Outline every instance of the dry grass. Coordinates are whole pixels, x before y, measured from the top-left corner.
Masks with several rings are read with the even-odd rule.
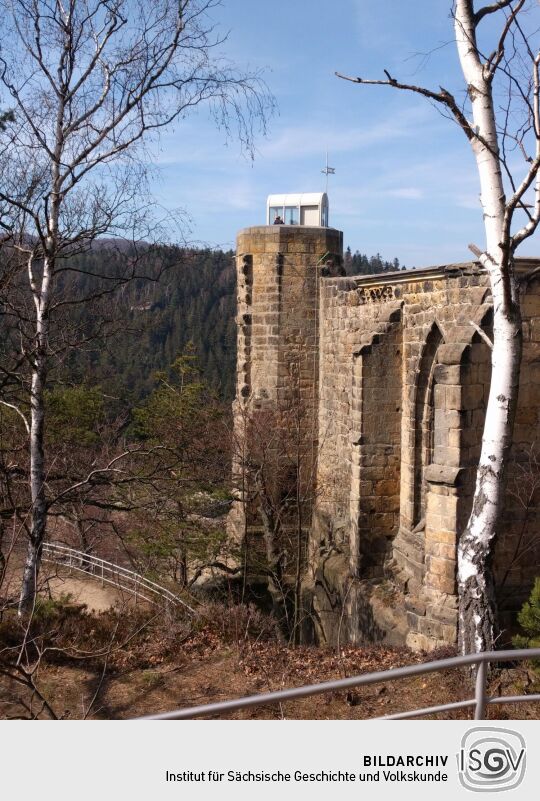
[[[204,606],[200,620],[194,626],[180,616],[149,615],[148,609],[118,609],[95,615],[71,604],[51,604],[36,617],[25,656],[30,665],[44,648],[35,681],[60,718],[126,718],[369,672],[389,669],[434,658],[404,650],[373,646],[360,648],[344,647],[338,656],[335,650],[310,647],[291,648],[277,641],[273,622],[251,607]],[[363,719],[463,699],[472,693],[464,672],[446,671],[400,681],[368,686],[344,693],[329,693],[279,705],[248,709],[229,716],[242,719]],[[510,694],[527,687],[535,689],[535,674],[523,667],[501,671],[493,678],[492,694]],[[22,699],[29,706],[29,694],[8,679],[0,677],[0,716],[17,717],[23,713]],[[14,615],[8,614],[0,625],[0,649],[14,648],[22,635]],[[493,718],[538,718],[540,707],[536,703],[490,710]],[[466,710],[445,715],[450,720],[471,716]],[[15,652],[3,650],[3,659]],[[440,658],[450,654],[434,654]]]

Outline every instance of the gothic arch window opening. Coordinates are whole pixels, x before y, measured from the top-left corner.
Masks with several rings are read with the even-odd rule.
[[[437,361],[436,357],[439,346],[443,341],[443,336],[437,324],[434,324],[426,338],[418,372],[415,402],[414,472],[414,503],[413,528],[417,526],[425,516],[426,496],[425,471],[428,465],[432,462],[434,446],[434,372]]]

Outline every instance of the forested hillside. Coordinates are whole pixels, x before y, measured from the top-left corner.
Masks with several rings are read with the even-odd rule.
[[[69,362],[69,378],[77,383],[101,384],[113,393],[136,402],[147,396],[154,385],[153,377],[156,371],[167,369],[191,341],[204,378],[225,399],[232,398],[234,391],[234,368],[236,352],[235,307],[235,271],[232,251],[190,250],[171,247],[161,249],[152,259],[147,278],[141,277],[128,282],[114,293],[109,302],[114,305],[115,324],[112,334],[109,327],[106,337],[98,338],[94,346],[72,351]],[[85,271],[77,280],[88,283],[88,273],[95,269],[99,274],[102,260],[112,255],[99,249],[78,258]],[[76,311],[80,326],[90,330],[99,323],[94,306],[83,306]],[[153,263],[159,260],[159,271]]]
[[[96,341],[96,345],[72,351],[69,360],[69,379],[74,382],[106,385],[112,393],[136,402],[147,396],[154,385],[153,376],[156,371],[167,369],[191,341],[204,378],[226,401],[233,398],[236,353],[235,302],[236,279],[233,252],[185,249],[170,247],[160,249],[152,261],[159,260],[159,281],[155,269],[148,269],[149,278],[137,278],[116,291],[108,303],[113,304],[117,322],[114,333]],[[345,254],[345,267],[348,275],[377,273],[400,269],[399,261],[385,262],[379,256],[369,257],[358,252],[351,254],[350,247]],[[77,262],[84,272],[76,275],[84,293],[88,292],[89,274],[101,274],[103,259],[123,258],[121,254],[98,249],[77,258]],[[90,329],[97,324],[96,307],[83,305],[75,313],[81,325]]]

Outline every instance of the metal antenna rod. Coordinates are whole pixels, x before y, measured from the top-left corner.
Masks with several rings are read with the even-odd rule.
[[[326,193],[328,193],[328,176],[330,175],[334,175],[335,173],[335,168],[329,166],[328,159],[328,149],[326,152],[326,166],[321,172],[326,175]]]

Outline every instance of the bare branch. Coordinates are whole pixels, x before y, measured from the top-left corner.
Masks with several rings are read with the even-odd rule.
[[[34,671],[30,671],[20,665],[14,665],[0,661],[0,674],[22,685],[30,690],[40,701],[42,705],[42,710],[46,711],[51,719],[56,720],[60,719],[58,715],[37,686],[34,679]],[[31,716],[35,718],[36,714]]]
[[[16,412],[22,420],[25,426],[27,433],[30,434],[30,427],[28,421],[26,417],[20,409],[15,405],[11,403],[7,402],[3,400],[0,400],[0,404],[6,407],[10,408]]]
[[[520,284],[526,286],[536,279],[540,274],[540,267],[537,267],[532,270],[526,273],[525,275],[519,276],[519,280]]]
[[[389,86],[398,89],[418,94],[445,106],[449,109],[469,140],[479,137],[466,118],[452,94],[441,86],[439,92],[415,85],[402,83],[391,77],[387,70],[383,70],[388,77],[388,80],[373,80],[356,77],[347,76],[338,72],[334,73],[337,77],[357,84]]]
[[[505,41],[512,26],[516,21],[518,15],[527,0],[519,0],[516,6],[510,10],[512,11],[507,18],[500,37],[496,51],[489,58],[485,65],[485,72],[487,80],[492,80],[499,65],[504,57],[505,47]]]
[[[479,259],[484,255],[483,251],[477,246],[473,243],[470,243],[468,246],[469,250]]]
[[[493,351],[493,343],[484,330],[472,320],[469,320],[469,323],[474,329],[481,338],[488,346]]]
[[[540,221],[540,135],[536,135],[536,156],[530,164],[528,172],[522,182],[506,205],[503,227],[504,235],[509,237],[514,210],[519,206],[523,206],[522,198],[529,188],[535,183],[535,199],[533,213],[528,213],[529,222],[513,235],[510,239],[513,251],[523,241],[534,233]],[[540,133],[540,51],[536,56],[533,63],[534,107],[534,122],[536,131]]]
[[[1,386],[17,387],[17,395],[4,401],[24,408],[18,397],[29,399],[29,455],[24,467],[17,463],[17,473],[6,471],[10,482],[26,468],[30,498],[22,493],[5,504],[16,513],[25,508],[30,517],[28,550],[19,609],[25,616],[35,594],[41,553],[52,505],[65,506],[73,497],[91,499],[97,509],[139,509],[145,499],[133,501],[128,488],[137,482],[154,490],[160,471],[173,470],[173,460],[150,459],[142,477],[120,461],[144,457],[144,451],[127,448],[120,438],[98,460],[106,467],[77,466],[72,477],[53,475],[46,441],[46,392],[52,386],[51,373],[72,348],[106,336],[103,329],[90,332],[61,327],[62,310],[86,302],[99,302],[135,278],[158,279],[159,269],[141,267],[142,257],[135,255],[103,276],[84,269],[88,281],[70,282],[70,272],[79,269],[73,260],[100,237],[119,237],[133,241],[158,240],[164,227],[156,217],[156,205],[148,200],[148,155],[142,147],[158,131],[200,104],[209,104],[226,132],[231,119],[235,121],[241,146],[253,156],[255,123],[263,130],[275,104],[258,72],[242,72],[219,56],[216,49],[221,42],[208,15],[217,3],[213,0],[162,0],[158,3],[105,0],[61,3],[32,0],[0,0],[2,48],[0,55],[0,86],[13,100],[13,116],[3,117],[0,135],[0,232],[9,236],[9,247],[22,260],[15,281],[1,308],[19,333],[24,361],[14,376],[12,366],[0,366]],[[95,497],[104,486],[117,490],[117,497]]]
[[[514,0],[498,0],[498,2],[485,6],[479,9],[475,12],[473,17],[474,21],[475,27],[478,26],[479,22],[486,16],[494,13],[510,6]]]

